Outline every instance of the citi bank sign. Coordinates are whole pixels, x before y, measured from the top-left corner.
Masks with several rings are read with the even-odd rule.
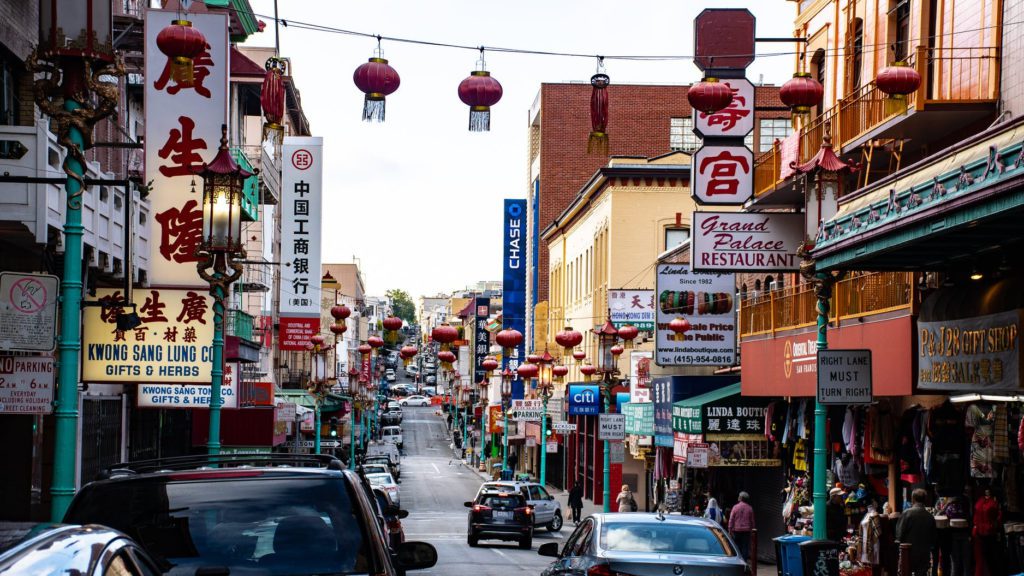
[[[598,385],[569,385],[569,392],[568,415],[596,415],[600,413],[601,403],[600,391]]]

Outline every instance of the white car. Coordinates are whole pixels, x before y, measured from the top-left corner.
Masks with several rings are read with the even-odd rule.
[[[382,438],[385,443],[391,443],[396,445],[400,450],[403,446],[403,441],[402,428],[399,426],[385,426],[382,430]]]
[[[371,487],[383,489],[389,495],[396,506],[400,506],[400,491],[398,485],[389,473],[372,473],[364,475]]]
[[[400,401],[401,406],[430,406],[430,401],[427,397],[420,395],[413,395],[405,398]]]

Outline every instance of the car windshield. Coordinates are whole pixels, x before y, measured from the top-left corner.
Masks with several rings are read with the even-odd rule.
[[[168,481],[167,476],[86,486],[74,501],[63,521],[78,524],[102,524],[124,532],[141,544],[160,564],[164,572],[173,575],[192,575],[202,568],[227,566],[233,574],[342,574],[371,572],[373,564],[365,526],[360,516],[353,511],[353,496],[347,482],[339,478],[240,478],[233,475],[230,479],[186,481]]]
[[[494,508],[514,508],[523,506],[522,499],[514,495],[486,495],[481,498],[481,504],[487,506]]]
[[[372,474],[366,474],[367,481],[372,485],[379,484],[396,484],[389,473],[374,473]]]
[[[364,465],[364,473],[368,474],[372,474],[389,473],[386,465],[378,463],[373,464],[368,464]]]
[[[625,521],[604,523],[601,532],[600,545],[603,549],[612,551],[681,554],[716,556],[734,556],[735,552],[732,548],[721,529],[673,522],[651,523],[647,522],[633,523]]]

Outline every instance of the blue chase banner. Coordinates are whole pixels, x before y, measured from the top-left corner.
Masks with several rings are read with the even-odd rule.
[[[525,357],[526,333],[525,321],[526,315],[526,203],[526,199],[505,199],[503,215],[504,232],[502,296],[503,300],[502,329],[514,329],[524,334],[524,340],[513,352],[511,357],[502,357],[502,368],[509,368],[515,373],[521,361]],[[522,380],[516,375],[512,385],[512,399],[524,399],[524,385]]]
[[[569,387],[568,404],[568,415],[598,415],[601,411],[601,395],[598,385],[571,384]]]

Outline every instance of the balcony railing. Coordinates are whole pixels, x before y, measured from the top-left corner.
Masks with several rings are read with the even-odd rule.
[[[754,164],[754,192],[755,196],[759,196],[775,188],[776,184],[781,180],[781,157],[780,142],[776,140],[771,149],[756,158]]]
[[[879,272],[875,273],[857,273],[838,282],[834,288],[830,308],[830,320],[842,321],[870,315],[910,308],[914,299],[912,273]],[[812,288],[807,284],[749,296],[741,301],[740,314],[740,336],[744,337],[774,333],[778,331],[806,328],[816,324],[815,295]]]
[[[229,309],[225,318],[225,328],[228,335],[236,336],[251,341],[257,341],[254,337],[254,317],[246,312],[236,309]]]

